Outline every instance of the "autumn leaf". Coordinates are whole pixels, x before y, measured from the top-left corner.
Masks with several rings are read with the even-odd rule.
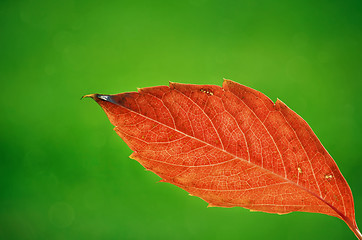
[[[171,183],[208,202],[209,206],[228,207],[240,206],[255,211],[283,214],[295,211],[321,213],[337,217],[345,221],[358,238],[362,238],[355,221],[354,204],[351,190],[334,161],[306,122],[279,99],[274,103],[266,96],[258,91],[229,80],[224,80],[222,87],[214,85],[196,85],[173,83],[169,85],[138,89],[138,92],[123,93],[114,95],[91,94],[84,97],[92,97],[104,110],[117,133],[134,152],[130,157],[136,160],[146,168],[161,177],[162,181]]]

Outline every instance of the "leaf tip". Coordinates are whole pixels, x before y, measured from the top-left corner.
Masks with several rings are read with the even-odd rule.
[[[83,95],[81,98],[81,100],[85,98],[90,98],[94,99],[98,96],[95,96],[98,94],[86,94],[88,95]]]

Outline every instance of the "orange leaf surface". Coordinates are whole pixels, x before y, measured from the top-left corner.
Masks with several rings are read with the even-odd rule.
[[[160,86],[140,89],[136,92],[111,95],[92,94],[86,96],[93,98],[104,110],[117,133],[134,152],[130,157],[136,160],[146,168],[161,177],[162,181],[171,183],[208,202],[209,206],[230,207],[238,206],[257,211],[282,214],[298,211],[321,213],[337,217],[345,221],[358,238],[362,238],[355,221],[353,197],[350,188],[333,160],[307,123],[297,114],[278,99],[275,104],[266,96],[258,91],[229,80],[224,80],[222,87],[214,85],[196,85],[172,83],[168,86]]]

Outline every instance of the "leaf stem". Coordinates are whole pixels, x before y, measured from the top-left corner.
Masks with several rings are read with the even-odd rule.
[[[354,228],[352,228],[352,230],[356,236],[359,240],[362,240],[362,235],[358,228],[356,227]]]

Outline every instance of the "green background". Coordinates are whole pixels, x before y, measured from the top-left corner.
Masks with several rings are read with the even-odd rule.
[[[157,183],[159,178],[128,157],[132,152],[117,135],[100,107],[91,100],[79,100],[82,95],[92,93],[110,94],[131,91],[139,87],[167,85],[168,81],[199,84],[222,84],[222,78],[228,78],[261,91],[274,101],[278,97],[299,114],[309,123],[337,163],[352,189],[355,201],[357,222],[362,223],[362,110],[361,106],[362,72],[362,1],[218,1],[198,0],[176,1],[3,1],[0,6],[1,151],[0,186],[0,239],[254,239],[356,239],[343,221],[326,215],[306,213],[294,213],[282,216],[263,213],[253,213],[241,208],[206,208],[207,204],[197,197],[191,197],[184,191],[167,183]]]

